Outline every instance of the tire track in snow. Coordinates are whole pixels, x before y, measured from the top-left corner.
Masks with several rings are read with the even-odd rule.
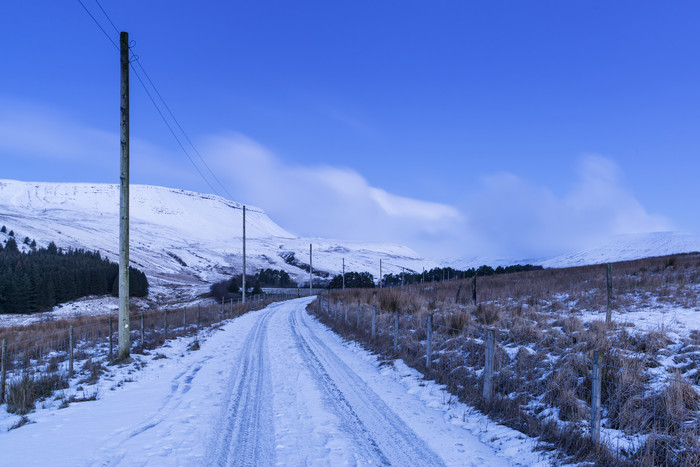
[[[382,401],[380,397],[317,336],[306,321],[308,317],[305,310],[298,308],[289,313],[289,322],[302,355],[308,367],[322,391],[326,394],[326,400],[336,414],[342,419],[345,426],[367,458],[360,462],[399,465],[443,465],[442,460]]]
[[[207,464],[224,466],[235,465],[273,465],[275,457],[274,428],[272,410],[272,389],[267,347],[267,329],[270,316],[279,307],[272,305],[261,315],[249,333],[243,346],[240,358],[231,373],[227,390],[228,398],[216,431],[217,435],[210,446]]]

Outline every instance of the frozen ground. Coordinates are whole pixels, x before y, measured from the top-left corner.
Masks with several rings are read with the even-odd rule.
[[[439,386],[427,380],[401,362],[382,366],[375,357],[355,345],[346,343],[304,311],[310,297],[274,304],[263,310],[251,312],[201,336],[199,350],[187,350],[194,338],[180,338],[148,356],[134,355],[134,364],[111,368],[96,386],[79,386],[75,380],[64,396],[98,394],[97,401],[75,403],[58,410],[59,400],[47,401],[28,417],[33,423],[6,432],[20,417],[6,414],[0,417],[0,449],[3,465],[212,465],[235,464],[260,465],[369,465],[391,463],[395,465],[549,465],[545,455],[534,451],[537,442],[516,431],[490,422],[486,417],[457,402]]]

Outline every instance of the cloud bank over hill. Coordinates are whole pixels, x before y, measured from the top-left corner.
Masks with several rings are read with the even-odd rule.
[[[197,146],[235,201],[260,206],[285,228],[298,235],[327,237],[358,241],[385,242],[404,244],[429,257],[438,258],[473,256],[511,258],[546,258],[594,246],[616,235],[674,230],[674,223],[662,214],[649,212],[626,186],[623,171],[612,159],[598,155],[581,155],[575,163],[574,177],[564,181],[565,188],[557,194],[548,184],[536,183],[515,173],[506,171],[482,176],[478,184],[463,187],[449,203],[400,195],[371,184],[363,175],[361,169],[348,166],[294,164],[257,141],[238,133],[212,135]],[[72,115],[22,101],[0,98],[0,133],[0,153],[11,172],[5,176],[42,181],[118,182],[118,133],[100,130],[89,124],[78,122]],[[136,136],[132,141],[132,182],[210,191],[186,158]],[[418,192],[408,185],[403,193]],[[389,167],[386,177],[393,176]]]
[[[623,172],[611,159],[597,155],[581,156],[577,162],[576,177],[562,196],[545,187],[507,172],[482,177],[481,184],[454,205],[399,196],[373,186],[357,170],[328,166],[309,167],[290,165],[260,144],[242,135],[234,134],[211,138],[206,146],[222,176],[234,188],[237,198],[250,199],[262,206],[284,226],[295,232],[361,240],[390,241],[406,244],[426,255],[436,257],[475,255],[527,258],[549,257],[568,251],[590,247],[614,235],[673,230],[673,222],[661,215],[649,213],[625,186]]]

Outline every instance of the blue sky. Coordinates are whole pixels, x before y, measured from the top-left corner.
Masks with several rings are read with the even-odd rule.
[[[404,243],[429,256],[493,256],[535,258],[587,247],[614,234],[664,230],[700,231],[693,200],[699,199],[700,101],[700,6],[693,2],[531,2],[411,1],[295,2],[282,1],[208,2],[101,0],[118,29],[129,31],[135,54],[203,157],[235,200],[263,207],[279,224],[297,234]],[[2,3],[0,29],[4,57],[0,84],[0,150],[4,178],[43,181],[118,182],[118,52],[75,0]],[[212,192],[183,154],[132,73],[131,100],[132,182]],[[118,37],[93,0],[82,0],[116,42]]]

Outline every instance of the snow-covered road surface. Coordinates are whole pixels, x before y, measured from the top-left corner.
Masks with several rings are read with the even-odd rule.
[[[193,338],[176,340],[160,353],[168,358],[145,359],[146,367],[130,374],[129,368],[114,369],[110,381],[102,381],[98,401],[71,404],[67,409],[40,409],[28,416],[35,423],[0,434],[0,464],[5,465],[424,465],[549,465],[540,455],[532,451],[536,443],[517,432],[495,424],[465,406],[453,402],[437,384],[420,380],[418,374],[401,363],[380,366],[374,356],[344,341],[304,311],[311,297],[274,304],[264,310],[248,313],[211,332],[198,350],[185,350]]]

